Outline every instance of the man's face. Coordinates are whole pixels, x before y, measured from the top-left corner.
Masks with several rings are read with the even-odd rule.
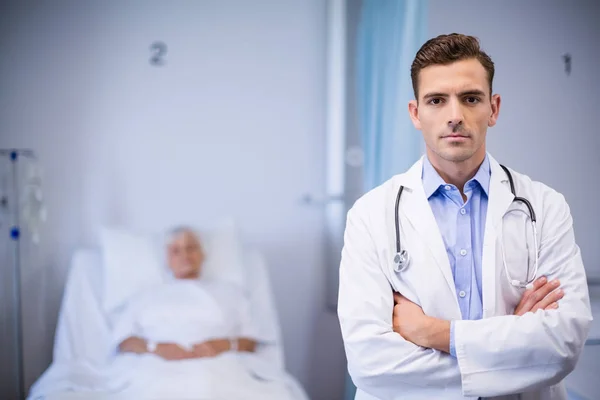
[[[470,160],[481,162],[485,156],[485,141],[487,128],[495,125],[499,112],[500,98],[497,94],[490,98],[490,93],[487,72],[477,59],[469,59],[455,62],[448,65],[434,65],[422,69],[419,76],[418,101],[409,102],[409,112],[415,127],[422,131],[430,160],[436,165],[444,161],[458,163]]]
[[[183,232],[176,236],[168,246],[168,263],[175,277],[179,279],[188,279],[199,277],[201,265],[205,257],[199,240],[192,232]]]

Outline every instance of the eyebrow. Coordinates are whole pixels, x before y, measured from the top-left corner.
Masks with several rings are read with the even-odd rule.
[[[469,90],[463,91],[459,93],[459,97],[462,97],[470,95],[480,96],[484,97],[486,93],[482,91],[477,89],[471,89]],[[438,97],[446,98],[450,96],[446,93],[438,92],[427,93],[423,98],[425,99],[436,98],[440,98]]]
[[[485,92],[482,91],[477,89],[472,89],[470,90],[464,91],[459,93],[459,97],[460,95],[461,97],[471,95],[480,96],[484,97],[485,96]]]

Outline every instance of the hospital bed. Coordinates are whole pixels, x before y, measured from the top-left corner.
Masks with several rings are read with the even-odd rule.
[[[67,400],[84,399],[89,400],[120,399],[118,392],[120,383],[116,382],[110,389],[106,390],[106,375],[107,363],[114,351],[111,347],[110,331],[108,319],[101,306],[102,265],[103,259],[101,252],[98,248],[85,248],[75,252],[68,275],[57,325],[53,355],[53,362],[40,378],[31,387],[28,399],[35,400]],[[256,355],[284,370],[284,361],[279,324],[266,266],[258,251],[247,251],[245,267],[249,269],[248,296],[252,306],[252,312],[260,327],[275,333],[276,339],[273,344],[259,348]],[[298,382],[284,371],[286,382],[292,391],[294,400],[308,400],[306,394]]]

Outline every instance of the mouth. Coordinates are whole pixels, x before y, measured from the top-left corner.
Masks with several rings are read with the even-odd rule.
[[[441,137],[442,139],[449,140],[465,140],[469,139],[469,136],[467,135],[455,134],[449,134],[451,135],[446,135]]]

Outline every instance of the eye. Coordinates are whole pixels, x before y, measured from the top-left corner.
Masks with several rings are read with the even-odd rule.
[[[480,99],[478,97],[472,96],[466,97],[466,102],[470,104],[476,104],[480,102]]]
[[[428,101],[428,104],[435,105],[439,105],[441,104],[443,100],[440,98],[433,98]]]

